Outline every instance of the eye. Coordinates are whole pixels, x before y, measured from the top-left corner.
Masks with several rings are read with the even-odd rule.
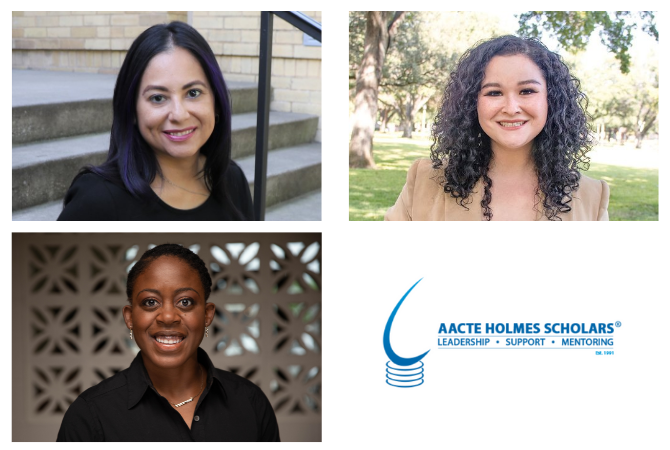
[[[158,305],[158,303],[155,299],[151,298],[147,298],[141,302],[141,305],[150,308],[152,308]]]
[[[523,95],[527,95],[535,93],[537,93],[537,91],[533,89],[529,88],[521,90],[520,94]]]
[[[150,102],[155,103],[163,103],[165,100],[165,96],[160,94],[155,94],[157,95],[152,95],[149,99]]]
[[[178,305],[184,307],[188,307],[193,305],[194,303],[192,299],[188,298],[183,298],[178,301]]]
[[[202,91],[198,89],[191,89],[187,92],[187,96],[190,98],[195,98],[199,97],[202,93]]]
[[[484,96],[501,96],[503,92],[494,90],[493,91],[489,91],[484,94]]]

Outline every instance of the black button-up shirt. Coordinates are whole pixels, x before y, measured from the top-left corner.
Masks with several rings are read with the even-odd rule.
[[[198,348],[198,360],[207,370],[207,384],[198,401],[190,429],[180,414],[154,388],[144,366],[141,354],[138,354],[128,369],[124,370],[82,393],[69,407],[64,417],[57,437],[57,441],[279,441],[279,431],[274,411],[262,390],[253,383],[231,373],[215,368],[205,351]]]

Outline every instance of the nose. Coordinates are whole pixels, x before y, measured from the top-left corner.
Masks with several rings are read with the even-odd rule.
[[[518,98],[514,95],[509,95],[505,97],[505,101],[503,107],[503,112],[512,115],[516,114],[520,112],[520,103]]]
[[[173,305],[169,302],[166,302],[166,305],[161,308],[156,320],[158,322],[165,325],[170,325],[181,322],[181,318],[179,314],[179,310]]]
[[[189,114],[188,110],[184,104],[182,99],[175,99],[172,104],[172,106],[169,117],[169,120],[173,122],[181,122],[188,118]]]

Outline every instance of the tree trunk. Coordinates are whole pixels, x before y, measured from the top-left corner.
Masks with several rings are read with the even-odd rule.
[[[403,133],[402,137],[411,139],[412,137],[413,126],[410,120],[404,119],[401,125],[403,132]]]
[[[380,132],[385,133],[386,133],[387,123],[388,125],[389,113],[389,109],[387,108],[383,108],[380,114]]]
[[[409,92],[407,92],[406,95],[404,109],[405,107],[405,113],[404,115],[405,119],[403,122],[403,133],[402,137],[407,138],[412,138],[413,124],[413,114],[412,116],[413,105],[412,98]]]
[[[350,167],[361,168],[375,168],[372,152],[373,140],[377,111],[378,93],[379,83],[381,79],[383,65],[390,39],[397,29],[397,25],[405,12],[396,12],[389,25],[388,20],[394,12],[370,11],[366,13],[367,20],[363,59],[358,69],[356,84],[355,109],[353,119],[353,127],[350,142],[350,150],[349,161]]]

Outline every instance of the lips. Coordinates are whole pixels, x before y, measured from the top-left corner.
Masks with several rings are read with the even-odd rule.
[[[171,345],[176,344],[181,342],[184,338],[176,336],[158,336],[153,339],[162,344],[169,344]]]
[[[519,127],[528,122],[526,121],[513,121],[515,122],[507,121],[500,121],[502,122],[497,122],[504,128],[514,128]]]
[[[174,331],[160,331],[152,335],[155,342],[156,342],[162,346],[175,346],[185,340],[186,336],[182,333]]]
[[[190,138],[194,133],[197,127],[186,128],[188,129],[174,130],[164,130],[163,133],[169,140],[174,141],[182,141]]]

